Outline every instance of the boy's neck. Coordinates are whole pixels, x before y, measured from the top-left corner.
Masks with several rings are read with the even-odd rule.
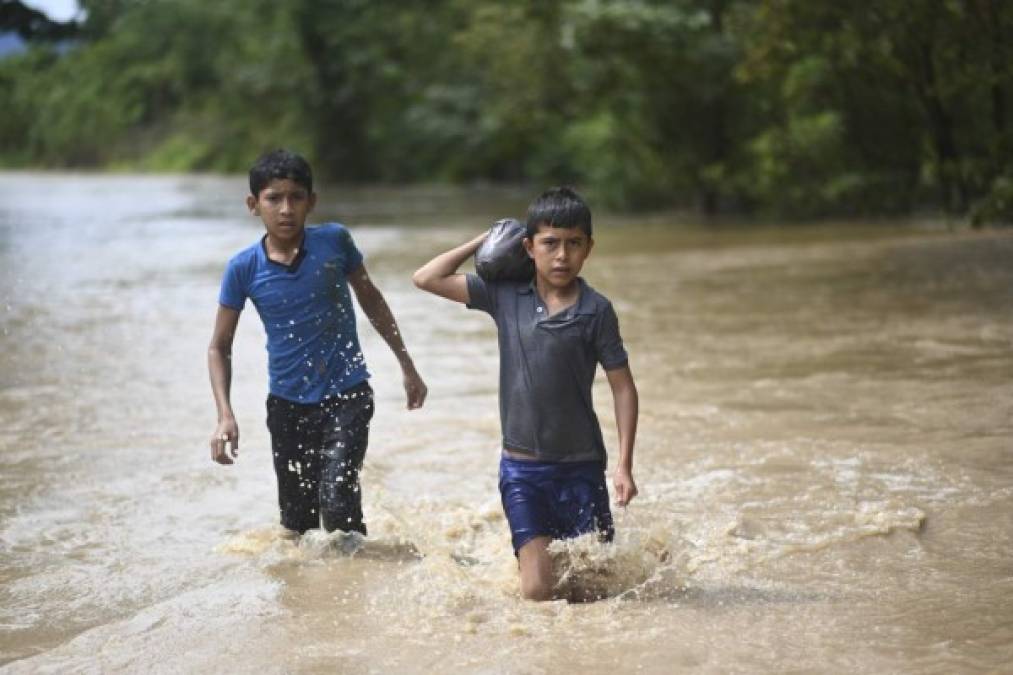
[[[266,252],[270,260],[287,264],[291,263],[298,254],[303,244],[305,236],[304,229],[300,229],[297,235],[291,238],[282,239],[273,236],[269,233],[266,233],[264,243]]]
[[[559,287],[549,283],[536,275],[535,282],[536,291],[549,308],[552,313],[575,303],[579,294],[579,277],[575,277],[570,283],[563,287]]]

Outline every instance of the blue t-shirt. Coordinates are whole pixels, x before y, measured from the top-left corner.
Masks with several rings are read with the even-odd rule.
[[[266,329],[270,393],[293,402],[314,403],[355,386],[369,377],[358,340],[353,306],[346,277],[362,264],[363,256],[356,247],[348,230],[339,223],[306,228],[303,246],[290,266],[270,260],[267,255],[264,238],[240,252],[229,261],[222,280],[219,303],[241,312],[248,297],[253,302]]]

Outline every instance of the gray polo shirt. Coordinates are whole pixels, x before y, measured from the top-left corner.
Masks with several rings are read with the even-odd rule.
[[[592,404],[592,385],[598,363],[607,371],[627,365],[628,358],[620,336],[617,316],[608,300],[579,278],[580,293],[576,304],[550,317],[532,282],[488,282],[473,274],[467,274],[469,308],[485,311],[493,317],[497,325],[500,357],[499,401],[504,448],[533,454],[538,460],[551,462],[606,461],[606,452],[599,423]]]

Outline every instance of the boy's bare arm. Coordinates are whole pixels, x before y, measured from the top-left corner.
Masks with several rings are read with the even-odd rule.
[[[613,481],[618,505],[625,506],[639,493],[632,475],[633,454],[638,418],[638,393],[628,365],[605,372],[613,394],[616,421],[619,438],[619,457]]]
[[[437,256],[421,267],[412,275],[413,283],[419,288],[448,299],[465,304],[469,302],[469,297],[465,275],[456,272],[463,262],[473,255],[488,235],[487,231],[467,242]]]
[[[371,281],[364,265],[361,265],[349,274],[348,280],[364,313],[370,321],[374,328],[389,346],[400,364],[403,375],[403,382],[406,393],[408,409],[420,408],[424,403],[427,393],[427,387],[417,372],[413,362],[404,344],[395,319],[383,295]]]
[[[212,337],[208,351],[208,364],[210,380],[217,409],[218,422],[210,441],[211,456],[214,461],[223,464],[232,464],[234,459],[238,455],[239,431],[230,401],[232,347],[240,313],[234,309],[219,305]],[[232,445],[231,458],[227,450],[228,442]]]

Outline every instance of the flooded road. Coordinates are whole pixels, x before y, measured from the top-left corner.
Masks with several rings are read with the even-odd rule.
[[[421,293],[409,282],[412,269],[503,216],[521,216],[530,195],[502,190],[324,188],[316,216],[348,224],[375,281],[391,305],[431,395],[422,411],[406,412],[396,361],[361,315],[359,330],[378,402],[362,484],[370,540],[354,551],[319,534],[296,544],[278,537],[274,480],[264,414],[266,371],[263,330],[252,308],[243,313],[234,358],[233,399],[243,439],[237,466],[214,466],[205,445],[215,421],[205,362],[221,273],[228,257],[260,236],[261,225],[245,212],[243,178],[0,174],[0,664],[8,672],[616,673],[807,671],[945,673],[1005,672],[1013,661],[1013,233],[955,233],[919,226],[845,224],[812,228],[710,229],[596,214],[596,245],[584,276],[616,306],[642,401],[634,470],[642,495],[616,516],[617,542],[605,549],[582,539],[556,548],[556,568],[566,584],[598,590],[606,599],[585,605],[523,603],[496,487],[498,430],[496,333],[488,317]],[[608,387],[600,375],[594,397],[614,461],[616,441]]]

